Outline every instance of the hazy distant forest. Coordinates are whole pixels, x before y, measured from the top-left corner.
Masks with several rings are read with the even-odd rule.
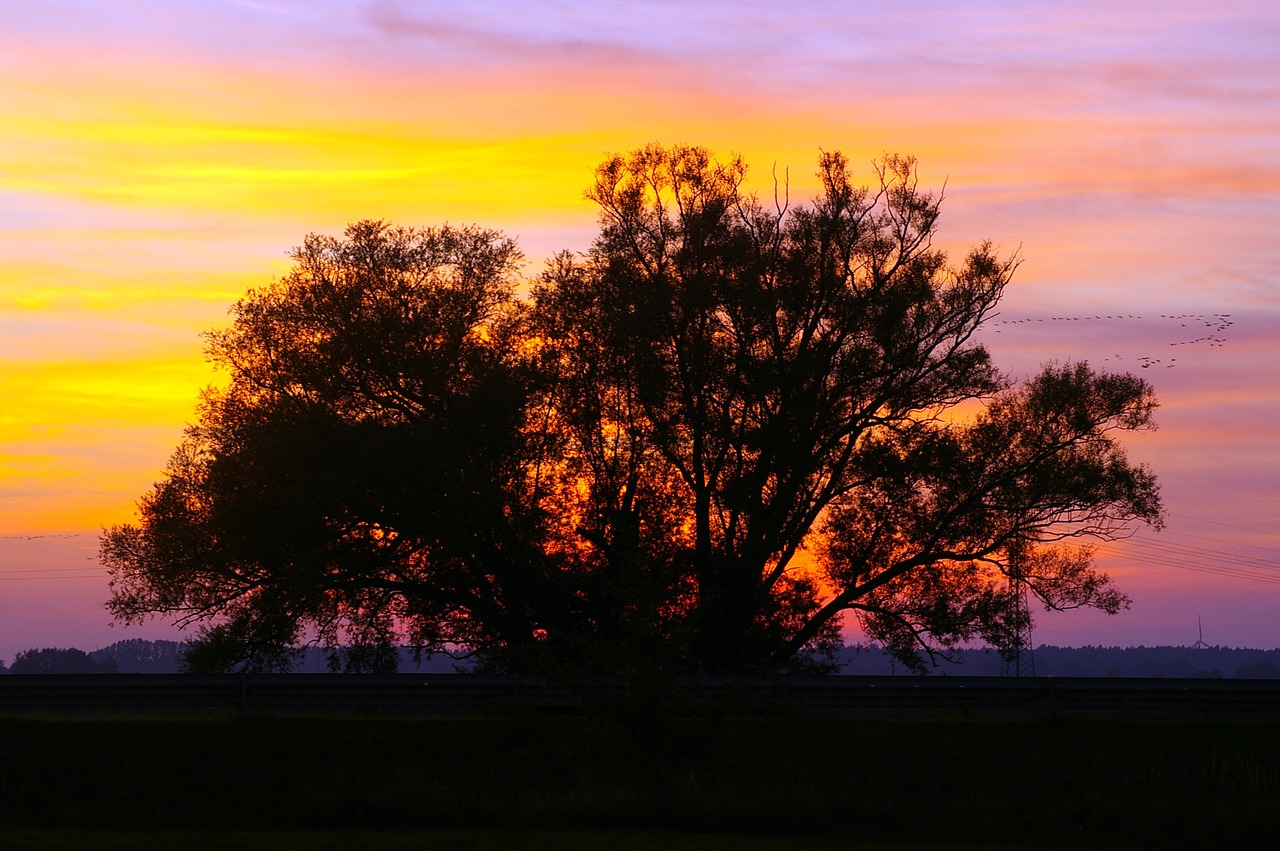
[[[1066,648],[1044,645],[1033,650],[1037,676],[1280,679],[1280,649],[1270,650],[1217,647],[1096,647]],[[179,673],[187,646],[178,642],[126,639],[93,651],[58,648],[32,649],[19,654],[7,668],[0,659],[0,674],[46,674]],[[834,670],[840,674],[888,675],[913,673],[890,653],[878,648],[841,646],[833,651]],[[924,669],[933,676],[997,676],[1002,672],[999,652],[989,648],[952,650],[949,661],[941,659]],[[451,673],[469,670],[473,662],[443,654],[417,659],[409,648],[399,651],[398,672]],[[323,673],[332,670],[330,653],[314,646],[302,652],[292,670],[302,673]]]
[[[1025,645],[1033,601],[1052,609],[1124,610],[1129,601],[1094,564],[1089,540],[1110,540],[1164,516],[1154,473],[1127,458],[1121,438],[1153,426],[1154,390],[1140,377],[1054,362],[1024,384],[1011,383],[973,335],[990,318],[1021,260],[982,243],[957,260],[935,246],[942,197],[918,185],[914,159],[886,155],[863,186],[838,151],[821,155],[818,196],[801,205],[780,180],[765,199],[749,192],[742,160],[718,161],[702,148],[652,146],[603,161],[585,193],[600,209],[598,236],[586,252],[558,254],[530,279],[515,241],[483,227],[404,228],[373,220],[352,224],[343,238],[310,235],[293,253],[292,271],[251,291],[233,306],[230,327],[207,334],[207,355],[230,379],[207,392],[162,481],[140,501],[140,520],[105,531],[100,555],[112,574],[111,613],[128,623],[160,615],[198,628],[185,661],[195,671],[288,670],[299,644],[329,649],[347,671],[392,671],[402,648],[466,647],[486,670],[577,676],[731,675],[838,669],[844,618],[906,667],[926,666],[922,648]]]

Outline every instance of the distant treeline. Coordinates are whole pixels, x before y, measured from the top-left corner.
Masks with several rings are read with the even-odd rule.
[[[1218,647],[1198,648],[1168,646],[1144,647],[1061,647],[1042,645],[1033,652],[1036,676],[1280,679],[1280,649],[1266,650]],[[87,653],[73,648],[41,648],[20,652],[7,668],[0,662],[0,674],[179,673],[186,645],[180,642],[127,639]],[[954,650],[947,658],[937,657],[927,664],[930,675],[955,676],[1000,676],[1001,656],[991,648]],[[836,651],[839,674],[907,675],[907,671],[882,650],[872,647],[847,646]],[[468,661],[441,654],[416,658],[412,649],[401,649],[400,672],[449,673],[468,669]],[[294,670],[301,673],[323,673],[331,670],[329,652],[316,648],[303,649]]]
[[[1280,678],[1280,649],[1265,650],[1221,647],[1196,648],[1173,646],[1104,647],[1100,646],[1068,647],[1042,645],[1033,651],[1034,673],[1038,676],[1074,677],[1139,677],[1273,679]],[[926,662],[930,674],[949,676],[999,676],[1001,672],[1001,655],[991,648],[953,650],[946,658],[938,657]],[[878,648],[847,647],[836,654],[841,673],[884,675],[904,673],[903,667]]]
[[[187,647],[186,643],[164,640],[126,639],[90,652],[72,648],[41,648],[19,652],[7,668],[0,660],[0,674],[44,674],[177,673],[182,670],[183,656]],[[406,673],[416,672],[449,673],[466,667],[466,663],[446,654],[422,655],[420,659],[411,648],[401,648],[399,670]],[[330,652],[317,648],[300,649],[294,671],[301,673],[323,673],[331,671]]]

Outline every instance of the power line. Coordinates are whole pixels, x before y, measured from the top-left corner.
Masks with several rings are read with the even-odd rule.
[[[1280,577],[1280,563],[1256,558],[1250,556],[1240,557],[1225,552],[1183,545],[1142,540],[1132,547],[1107,547],[1111,552],[1127,557],[1165,558],[1181,564],[1208,564],[1245,570],[1268,572]]]
[[[1216,575],[1229,578],[1254,581],[1266,584],[1280,585],[1280,576],[1201,564],[1182,564],[1155,557],[1129,556],[1127,561],[1159,567],[1164,567]]]
[[[1280,548],[1260,546],[1201,536],[1166,529],[1161,531],[1159,535],[1172,535],[1233,547],[1252,549],[1273,554],[1280,559]],[[1137,535],[1135,539],[1151,540],[1144,535]]]
[[[1254,559],[1236,559],[1226,554],[1200,548],[1191,548],[1163,545],[1143,540],[1146,551],[1109,544],[1099,547],[1102,552],[1125,561],[1211,574],[1227,577],[1280,585],[1280,563],[1272,563]]]
[[[101,566],[94,566],[78,565],[76,566],[52,567],[37,567],[19,568],[4,570],[0,570],[0,577],[9,576],[14,576],[18,574],[43,574],[58,573],[81,572],[88,570],[95,569],[104,574],[106,569]]]
[[[1131,541],[1146,548],[1183,557],[1211,559],[1217,561],[1225,561],[1248,567],[1280,570],[1280,563],[1275,559],[1268,559],[1252,555],[1232,553],[1220,549],[1201,547],[1173,541],[1160,541],[1145,537],[1134,537]]]
[[[1168,516],[1173,516],[1205,523],[1249,532],[1261,535],[1280,539],[1280,533],[1225,523],[1192,516],[1183,514],[1179,514],[1170,512]]]
[[[105,580],[107,577],[101,573],[92,573],[94,574],[74,575],[40,576],[0,576],[0,582],[44,581],[65,580],[101,579]]]

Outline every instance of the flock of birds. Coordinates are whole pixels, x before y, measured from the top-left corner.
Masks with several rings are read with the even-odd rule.
[[[1210,347],[1222,347],[1226,342],[1225,332],[1234,324],[1230,314],[1184,314],[1159,314],[1159,320],[1177,321],[1181,328],[1204,328],[1209,332],[1193,339],[1174,340],[1166,344],[1171,347],[1204,345]],[[1146,321],[1147,317],[1131,314],[1035,317],[995,320],[990,323],[996,333],[1001,333],[999,326],[1016,326],[1050,322],[1131,321]],[[1135,359],[1140,368],[1145,369],[1153,367],[1174,368],[1177,364],[1177,357],[1166,359],[1143,356]],[[1123,356],[1117,353],[1103,361],[1124,360]]]

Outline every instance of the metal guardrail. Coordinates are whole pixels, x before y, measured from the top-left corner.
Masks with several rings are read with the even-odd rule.
[[[0,675],[0,715],[33,712],[231,710],[241,712],[340,710],[421,713],[455,713],[482,710],[574,711],[583,707],[582,699],[570,690],[531,678],[469,674],[340,675],[336,674],[224,675],[161,675],[115,674],[107,675]],[[784,678],[760,681],[706,678],[684,684],[673,702],[684,707],[729,707],[745,710],[785,709],[800,712],[838,712],[844,710],[1022,710],[1035,712],[1067,710],[1208,711],[1280,714],[1280,680],[1225,680],[1134,678],[1050,678],[826,676]],[[597,689],[595,697],[623,699],[626,691],[620,686]]]

